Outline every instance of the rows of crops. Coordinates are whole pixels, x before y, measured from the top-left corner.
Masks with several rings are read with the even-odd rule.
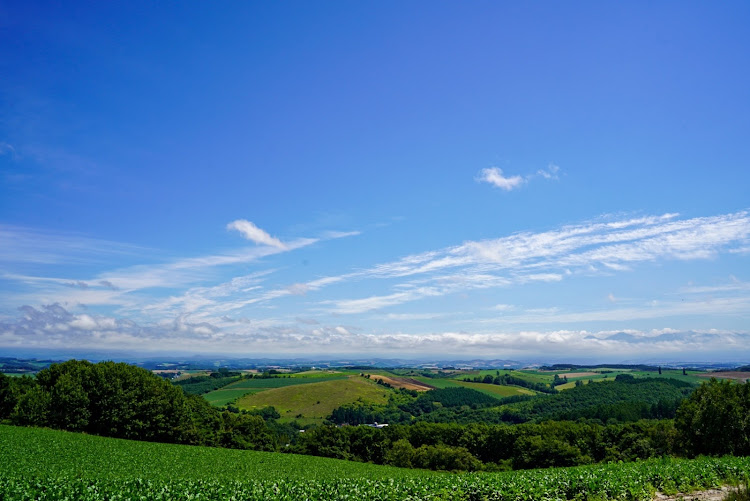
[[[289,479],[280,474],[276,480],[259,480],[225,481],[179,478],[167,480],[152,480],[142,477],[111,479],[76,477],[29,476],[4,470],[0,476],[0,499],[78,499],[82,500],[129,499],[166,500],[170,499],[223,500],[229,499],[330,500],[469,500],[528,501],[603,500],[652,500],[656,489],[672,492],[714,487],[746,477],[750,466],[747,460],[725,458],[710,460],[649,462],[634,464],[518,472],[502,474],[479,474],[439,475],[429,478],[411,477],[374,480],[363,478],[342,478],[333,480]]]
[[[87,500],[132,499],[156,500],[179,499],[210,500],[238,499],[325,500],[465,500],[531,501],[574,500],[651,500],[656,490],[669,493],[699,490],[747,480],[750,475],[750,458],[703,458],[696,460],[665,460],[559,469],[535,470],[504,473],[446,474],[392,468],[312,457],[135,442],[60,432],[0,426],[0,499],[76,499]]]

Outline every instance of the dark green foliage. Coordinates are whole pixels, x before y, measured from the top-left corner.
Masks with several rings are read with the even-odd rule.
[[[12,416],[13,421],[18,424],[42,425],[74,431],[82,431],[100,435],[134,439],[173,442],[182,442],[184,434],[189,434],[192,425],[186,399],[181,390],[168,382],[146,370],[123,363],[106,362],[94,364],[84,361],[71,360],[60,364],[54,364],[38,373],[36,380],[37,386],[21,397]]]
[[[16,400],[9,417],[15,424],[41,426],[112,437],[161,442],[182,443],[268,450],[275,448],[275,438],[266,426],[262,417],[218,411],[210,406],[203,398],[185,394],[180,388],[144,369],[123,363],[105,362],[95,364],[85,361],[72,360],[59,364],[54,364],[39,372],[35,380],[21,378],[20,382],[10,382],[10,387],[3,382],[3,402]],[[22,388],[17,397],[8,398],[9,389]]]
[[[265,421],[277,419],[281,417],[279,412],[273,406],[263,407],[264,408],[248,411],[247,413],[251,415],[259,416]]]
[[[499,404],[498,399],[473,389],[460,387],[448,387],[450,388],[437,389],[422,393],[417,399],[417,402],[424,402],[437,403],[444,407],[456,407],[466,405],[472,407]]]
[[[477,469],[480,462],[483,469],[503,469],[510,465],[517,469],[579,465],[605,461],[624,461],[669,455],[675,453],[676,433],[671,421],[663,420],[604,426],[600,424],[581,422],[550,422],[512,426],[473,423],[469,425],[418,422],[412,425],[394,425],[381,429],[359,426],[338,427],[323,426],[301,434],[291,450],[298,453],[376,463],[437,469],[457,469],[457,464],[470,464],[469,469]],[[451,456],[458,462],[426,460],[434,455],[444,458]],[[423,455],[416,454],[421,450]]]
[[[0,372],[0,420],[9,418],[13,410],[17,404],[21,396],[36,385],[34,379],[28,376],[16,377],[8,377]]]
[[[198,376],[174,382],[174,384],[182,388],[187,394],[199,395],[207,393],[223,387],[238,380],[240,378],[234,376],[228,377],[213,376],[213,374],[221,374],[213,372],[211,376]]]
[[[488,375],[483,378],[478,376],[471,378],[467,377],[463,379],[464,381],[499,385],[523,387],[535,391],[543,393],[555,394],[559,391],[554,388],[554,384],[564,384],[568,380],[563,380],[556,376],[558,381],[551,386],[544,383],[539,383],[533,382],[507,374],[500,375],[498,374],[493,378],[492,376]]]
[[[608,381],[576,387],[546,398],[539,398],[524,402],[503,407],[499,412],[502,421],[512,423],[521,423],[530,421],[557,420],[598,419],[604,422],[612,420],[623,421],[633,421],[658,417],[671,417],[679,402],[692,392],[694,387],[688,383],[672,379],[634,378],[614,381]]]
[[[699,387],[677,411],[676,423],[685,451],[691,455],[705,454],[712,455],[730,454],[739,455],[750,455],[750,384],[739,384],[724,380],[713,379]]]
[[[515,396],[498,399],[467,388],[449,388],[422,393],[416,400],[385,406],[357,403],[334,410],[330,419],[335,423],[361,424],[374,422],[405,423],[420,421],[439,423],[453,422],[463,424],[479,422],[491,424],[507,423],[516,424],[549,420],[566,420],[591,419],[606,422],[632,422],[644,419],[670,419],[674,417],[678,405],[694,388],[691,384],[673,379],[640,378],[626,379],[617,381],[608,381],[579,386],[551,396]]]
[[[402,410],[392,402],[387,405],[381,405],[359,401],[354,403],[343,405],[333,410],[329,420],[334,423],[341,424],[357,425],[377,422],[393,424],[396,423],[408,423],[413,419],[412,415]]]
[[[400,390],[401,399],[400,403],[393,400],[386,405],[377,405],[365,402],[357,402],[334,409],[329,419],[332,423],[350,425],[371,423],[375,422],[392,424],[399,423],[410,423],[414,418],[442,422],[455,421],[459,413],[466,413],[470,410],[499,405],[505,401],[469,388],[457,387],[453,387],[422,392],[415,396],[413,392]]]
[[[609,364],[587,365],[565,364],[556,364],[549,366],[541,366],[539,370],[548,371],[580,370],[584,369],[588,370],[593,369],[626,369],[639,371],[652,372],[657,370],[657,367],[640,364]]]

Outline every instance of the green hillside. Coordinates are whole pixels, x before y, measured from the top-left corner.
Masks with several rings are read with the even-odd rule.
[[[314,480],[344,478],[365,478],[369,479],[415,477],[436,474],[429,472],[301,455],[135,441],[45,429],[0,425],[0,469],[4,472],[15,471],[30,475],[57,477],[71,476],[91,478],[119,478],[140,477],[152,480],[184,479],[199,480],[241,481],[245,479],[272,480],[280,478]]]
[[[529,389],[512,386],[488,384],[459,381],[455,381],[457,385],[473,389],[489,395],[502,398],[506,397],[522,395],[535,395],[536,393]]]
[[[91,501],[122,499],[161,500],[183,499],[206,500],[344,500],[371,501],[422,500],[463,501],[483,499],[509,500],[619,499],[637,501],[652,500],[656,490],[670,493],[685,492],[736,483],[750,476],[750,459],[732,457],[691,460],[655,460],[642,462],[484,474],[444,474],[305,456],[130,441],[42,429],[0,426],[0,499],[16,500],[49,499],[83,499]]]
[[[275,407],[280,414],[282,420],[290,420],[295,419],[305,422],[312,420],[322,421],[325,417],[329,416],[334,409],[342,405],[354,402],[360,399],[377,404],[387,403],[389,390],[366,379],[354,376],[346,379],[320,382],[310,384],[289,386],[265,391],[244,396],[237,401],[237,408],[251,410],[271,406]]]
[[[246,379],[235,382],[216,390],[204,394],[204,398],[213,405],[221,407],[238,399],[246,395],[276,388],[345,379],[346,376],[338,374],[333,374],[321,376],[315,376],[311,374],[306,374],[301,376],[287,377],[260,378]]]

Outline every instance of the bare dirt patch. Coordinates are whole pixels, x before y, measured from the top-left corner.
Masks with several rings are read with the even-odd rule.
[[[727,371],[729,372],[713,372],[701,374],[697,375],[700,377],[704,377],[709,378],[713,377],[719,379],[730,379],[740,381],[745,381],[750,379],[750,372]]]
[[[395,388],[402,388],[419,391],[426,391],[435,389],[435,387],[412,378],[391,377],[374,374],[369,374],[370,378],[373,380],[381,379],[384,383],[388,383]]]
[[[730,492],[738,490],[736,488],[726,486],[719,489],[715,489],[687,494],[680,493],[672,496],[669,496],[661,493],[657,493],[654,499],[656,501],[722,501]]]

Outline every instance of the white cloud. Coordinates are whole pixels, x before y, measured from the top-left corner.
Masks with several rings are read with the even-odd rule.
[[[711,294],[719,292],[741,292],[750,291],[750,282],[745,282],[741,281],[734,276],[730,274],[730,282],[723,284],[711,286],[701,286],[691,285],[680,290],[679,293],[696,294]]]
[[[592,331],[568,329],[542,330],[490,330],[470,332],[456,331],[421,333],[386,332],[374,333],[355,327],[304,322],[284,324],[238,320],[233,322],[231,329],[211,322],[192,321],[185,316],[150,324],[139,324],[131,320],[85,314],[76,316],[59,305],[47,305],[38,309],[28,306],[22,308],[23,315],[15,321],[0,320],[0,346],[7,348],[19,347],[69,350],[74,349],[158,351],[172,353],[216,353],[245,356],[260,352],[267,354],[298,354],[326,356],[357,353],[401,356],[417,353],[443,359],[474,356],[510,358],[514,357],[559,358],[563,353],[569,359],[583,357],[604,360],[622,360],[626,357],[686,358],[699,354],[704,360],[711,355],[741,359],[750,355],[750,332],[714,329],[692,330],[665,328],[654,330],[629,329]]]
[[[361,299],[350,299],[330,301],[323,301],[323,304],[333,304],[334,308],[330,311],[340,314],[353,314],[360,313],[395,305],[427,297],[443,295],[443,293],[440,289],[429,287],[420,287],[408,291],[379,296],[372,296]]]
[[[322,233],[321,238],[328,239],[335,239],[361,235],[361,231],[326,231]]]
[[[250,221],[242,219],[239,219],[227,224],[227,229],[239,231],[243,236],[245,238],[259,244],[266,245],[282,249],[286,249],[286,245],[277,238],[273,237],[268,233],[260,228]]]
[[[397,321],[408,321],[431,320],[447,316],[447,313],[389,313],[387,314],[374,316],[374,318],[386,320]]]
[[[488,325],[524,324],[528,325],[545,324],[583,324],[591,322],[625,322],[648,319],[661,319],[674,317],[746,315],[750,309],[750,297],[724,297],[722,298],[711,298],[703,300],[666,302],[662,301],[652,301],[643,305],[624,308],[615,308],[585,311],[564,312],[557,308],[528,309],[517,315],[488,318],[479,322]],[[611,302],[616,303],[617,299],[611,293],[608,298]]]
[[[286,287],[290,294],[303,296],[311,289],[307,284],[301,283],[296,283]]]
[[[98,326],[97,322],[89,315],[84,314],[78,316],[68,324],[73,327],[85,330],[91,330],[97,328]]]
[[[595,221],[537,233],[525,232],[495,239],[467,242],[461,245],[407,256],[396,261],[377,265],[369,269],[340,276],[338,281],[353,279],[387,279],[422,275],[426,277],[393,286],[398,292],[359,299],[344,299],[322,302],[336,305],[333,311],[339,313],[356,313],[395,305],[427,297],[420,290],[429,290],[429,296],[440,296],[473,289],[508,286],[536,282],[557,282],[577,274],[600,274],[602,266],[608,273],[629,270],[637,263],[673,259],[686,260],[707,259],[747,243],[750,238],[750,216],[746,211],[719,216],[677,220],[677,213],[608,221]]]
[[[519,175],[507,177],[503,175],[503,171],[499,168],[494,167],[490,168],[486,168],[481,170],[477,180],[481,182],[486,182],[506,191],[510,191],[521,186],[525,181],[525,179]]]
[[[495,167],[482,169],[476,179],[479,182],[485,182],[506,191],[510,191],[519,187],[537,177],[543,178],[547,180],[559,180],[560,167],[554,163],[550,163],[546,169],[539,169],[535,174],[531,174],[524,176],[519,175],[509,176],[505,176],[501,168]]]
[[[550,163],[546,169],[542,169],[538,170],[536,175],[544,178],[550,180],[555,180],[559,179],[559,175],[560,167],[554,163]]]

